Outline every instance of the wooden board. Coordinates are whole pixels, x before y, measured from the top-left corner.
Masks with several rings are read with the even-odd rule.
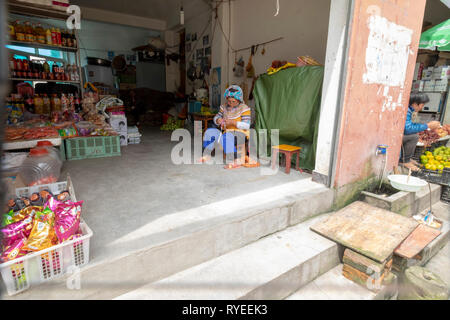
[[[360,254],[347,248],[344,252],[343,259],[343,263],[349,265],[358,270],[364,273],[368,274],[370,270],[378,270],[378,272],[382,273],[386,265],[383,263],[379,263]]]
[[[432,241],[442,233],[438,230],[421,224],[399,245],[399,247],[393,252],[397,255],[404,258],[411,259],[417,255]]]
[[[349,265],[345,264],[343,266],[343,273],[342,271],[343,276],[350,280],[359,284],[360,285],[365,287],[371,291],[376,292],[380,289],[384,279],[386,275],[386,273],[379,275],[374,275],[371,277],[365,273],[358,270]],[[368,285],[371,284],[371,286]]]
[[[400,245],[419,224],[414,220],[389,211],[371,206],[363,202],[357,201],[337,212],[311,227],[312,230],[324,236],[373,260],[383,263],[391,256],[396,248]]]

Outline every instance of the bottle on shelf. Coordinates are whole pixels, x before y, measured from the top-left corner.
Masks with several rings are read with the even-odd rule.
[[[34,97],[34,101],[35,113],[38,114],[45,114],[44,106],[43,101],[43,99],[37,94],[36,93]]]
[[[46,44],[48,45],[52,45],[53,43],[52,36],[52,32],[50,28],[47,28],[45,32],[46,38]]]
[[[18,41],[26,41],[25,34],[25,29],[23,25],[22,25],[20,21],[16,20],[15,23],[15,39]]]
[[[66,30],[62,29],[61,32],[61,45],[64,47],[68,47],[67,42],[67,35]]]
[[[25,24],[25,41],[30,42],[34,42],[34,32],[30,22],[28,21],[26,21]]]
[[[43,99],[43,105],[44,113],[48,115],[49,114],[51,113],[51,105],[50,100],[47,94],[43,94],[42,101]]]
[[[36,29],[37,38],[37,42],[41,44],[45,44],[46,42],[46,34],[44,29],[41,24],[42,23],[38,23]]]
[[[8,30],[9,40],[15,40],[15,23],[16,22],[10,21],[8,23]]]
[[[51,100],[51,111],[54,112],[61,112],[61,101],[57,95],[58,94],[53,94]]]
[[[56,29],[57,41],[57,45],[60,46],[62,45],[62,41],[61,32],[59,28]]]
[[[12,56],[11,55],[9,62],[9,74],[11,78],[15,78],[15,74],[16,66],[15,58]]]
[[[32,41],[30,41],[35,43],[38,42],[37,25],[34,23],[30,23],[32,32]]]
[[[52,41],[52,45],[56,46],[58,45],[58,41],[57,32],[55,28],[53,26],[51,29]]]
[[[72,30],[70,36],[71,37],[72,47],[76,48],[78,47],[77,38],[76,38],[74,30]]]
[[[43,71],[41,77],[42,75],[42,79],[49,79],[50,77],[50,66],[46,60],[43,65]]]
[[[67,47],[73,47],[73,42],[72,37],[70,32],[71,32],[70,30],[66,30],[66,37]]]

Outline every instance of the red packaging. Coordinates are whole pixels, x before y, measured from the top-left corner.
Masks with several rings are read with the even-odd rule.
[[[14,243],[22,239],[27,239],[30,234],[33,224],[32,226],[33,218],[31,214],[30,216],[25,219],[21,221],[10,224],[0,230],[3,236],[3,246],[8,247]]]
[[[16,241],[11,245],[5,248],[2,253],[0,259],[3,262],[5,262],[13,260],[18,257],[19,253],[23,247],[25,243],[26,239],[21,239]]]
[[[67,203],[61,203],[55,210],[55,231],[57,236],[60,243],[70,239],[78,232],[80,224],[81,208],[83,201],[78,202],[74,203],[70,201],[65,202]]]

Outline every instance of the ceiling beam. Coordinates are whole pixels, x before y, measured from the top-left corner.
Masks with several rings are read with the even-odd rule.
[[[91,20],[110,23],[130,26],[143,28],[150,29],[158,31],[163,31],[167,29],[167,22],[162,20],[136,16],[132,15],[99,9],[86,7],[81,7],[81,13],[82,19]]]

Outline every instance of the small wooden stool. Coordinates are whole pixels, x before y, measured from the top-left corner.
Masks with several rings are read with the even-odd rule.
[[[286,169],[285,171],[288,175],[290,173],[291,163],[292,156],[295,154],[297,155],[296,164],[296,170],[300,172],[299,165],[299,156],[301,149],[301,147],[292,146],[288,145],[280,145],[276,146],[272,146],[272,168],[274,171],[276,162],[279,153],[283,154],[285,155]]]

